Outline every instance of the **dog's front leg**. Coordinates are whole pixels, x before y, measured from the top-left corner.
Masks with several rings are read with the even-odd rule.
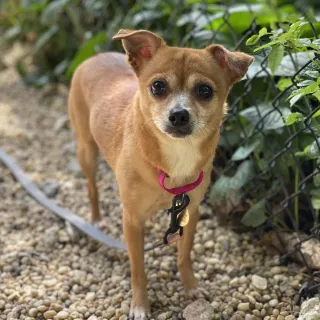
[[[187,210],[188,210],[190,220],[188,224],[184,227],[183,231],[183,235],[177,245],[178,247],[178,266],[180,275],[180,279],[184,287],[185,291],[188,296],[192,297],[196,294],[198,282],[194,275],[190,254],[192,248],[194,236],[195,231],[199,216],[198,206],[192,206],[190,205]]]
[[[147,319],[149,314],[149,306],[147,294],[147,282],[144,270],[144,222],[137,216],[125,209],[124,208],[123,217],[123,227],[125,239],[128,250],[131,267],[131,276],[132,298],[130,313],[130,319],[141,320]]]

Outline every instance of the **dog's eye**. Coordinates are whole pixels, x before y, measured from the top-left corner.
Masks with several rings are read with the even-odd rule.
[[[166,84],[162,81],[154,81],[151,85],[150,89],[151,89],[152,94],[155,96],[163,96],[166,92]]]
[[[197,93],[200,98],[204,100],[207,100],[211,98],[213,94],[213,91],[211,87],[207,85],[199,85],[197,89]]]

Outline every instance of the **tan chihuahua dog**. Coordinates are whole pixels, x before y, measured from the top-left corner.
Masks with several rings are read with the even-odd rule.
[[[202,183],[188,194],[190,198],[188,209],[190,220],[177,244],[178,250],[178,264],[181,280],[188,295],[195,295],[197,287],[197,281],[193,273],[190,255],[198,217],[198,207],[208,186],[215,152],[219,137],[219,132],[226,109],[226,100],[232,85],[244,76],[253,60],[251,56],[238,52],[231,52],[219,45],[211,45],[202,50],[167,46],[162,38],[148,31],[120,30],[114,39],[121,40],[128,59],[129,65],[124,55],[119,53],[108,53],[100,54],[84,62],[75,72],[71,86],[69,100],[69,112],[78,142],[78,158],[84,174],[88,181],[88,188],[91,207],[91,222],[100,221],[97,189],[95,179],[98,148],[114,172],[119,186],[120,197],[123,204],[123,229],[131,265],[132,300],[130,314],[131,318],[137,320],[147,319],[149,312],[146,276],[144,270],[144,222],[158,210],[171,207],[172,196],[158,185],[158,168],[167,174],[166,187],[175,187],[187,184],[197,179],[201,170],[204,177]]]

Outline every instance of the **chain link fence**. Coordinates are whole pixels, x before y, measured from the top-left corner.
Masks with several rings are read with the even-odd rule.
[[[272,74],[268,65],[270,50],[267,46],[255,55],[256,60],[246,79],[231,91],[229,99],[229,112],[221,132],[221,140],[215,163],[217,169],[214,179],[216,183],[211,194],[211,201],[222,216],[229,215],[230,220],[237,219],[237,215],[242,216],[246,211],[252,227],[256,227],[255,232],[264,237],[268,242],[282,252],[281,263],[287,263],[298,260],[305,268],[308,277],[300,292],[300,300],[312,296],[320,290],[320,274],[313,269],[320,267],[309,258],[312,253],[319,256],[320,244],[320,229],[319,210],[315,196],[314,186],[319,184],[320,163],[317,158],[319,154],[320,146],[318,122],[313,119],[320,109],[319,100],[305,96],[300,100],[296,112],[303,110],[304,117],[298,125],[283,125],[286,121],[289,105],[288,98],[293,91],[301,89],[301,82],[308,78],[309,73],[319,69],[319,57],[317,53],[309,55],[295,52],[294,48],[286,47],[283,58],[276,74]],[[240,34],[233,26],[232,19],[233,6],[227,7],[221,18],[220,28],[208,30],[212,37],[207,39],[209,43],[219,42],[219,30],[229,29],[233,42],[233,50],[248,51],[246,41],[250,36],[258,34],[261,29],[257,24],[253,5],[247,5],[246,13],[250,13],[250,26]],[[318,39],[318,31],[308,15],[308,5],[297,2],[293,5],[308,24],[314,39]],[[301,141],[307,137],[311,144],[312,150],[317,156],[308,160],[301,158]],[[239,189],[227,185],[237,183],[236,176],[247,181],[239,184]],[[288,79],[288,85],[283,89],[278,87],[281,79]],[[215,198],[221,196],[220,186],[224,190],[223,201],[217,202]],[[201,19],[205,17],[201,14],[195,19]],[[312,248],[303,247],[307,242]],[[254,215],[262,221],[254,221]],[[260,40],[260,45],[266,44]]]

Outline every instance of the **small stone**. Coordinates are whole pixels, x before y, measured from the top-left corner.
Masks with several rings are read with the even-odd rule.
[[[198,243],[196,243],[193,248],[194,248],[194,251],[199,254],[203,254],[205,251],[205,249],[203,245]]]
[[[118,319],[121,320],[127,320],[128,319],[127,315],[123,315]]]
[[[187,320],[200,320],[204,319],[209,320],[213,320],[214,318],[214,312],[213,308],[210,304],[210,303],[203,299],[199,299],[190,304],[184,309],[183,313],[183,317]]]
[[[8,298],[9,302],[10,301],[16,300],[19,296],[20,295],[16,292],[12,293]]]
[[[267,288],[267,279],[264,278],[257,275],[253,275],[252,278],[252,283],[255,288],[261,290],[266,290]]]
[[[295,320],[295,317],[293,315],[289,315],[285,317],[285,320]]]
[[[52,309],[57,312],[61,311],[63,309],[62,306],[56,303],[52,303],[54,304],[51,304],[51,309]]]
[[[320,320],[320,298],[316,297],[305,301],[302,303],[300,313],[298,320]]]
[[[60,268],[59,266],[58,273],[61,274],[65,274],[69,272],[70,270],[70,268],[66,266],[61,266]]]
[[[157,318],[157,320],[166,320],[167,318],[167,317],[166,313],[161,313]]]
[[[40,305],[37,309],[39,310],[37,311],[44,312],[48,310],[48,307],[44,305]]]
[[[278,300],[277,299],[273,299],[269,301],[269,305],[272,307],[276,307],[278,304]]]
[[[38,312],[39,311],[35,308],[31,308],[28,313],[29,316],[32,317],[36,317]]]
[[[75,160],[71,160],[67,165],[67,168],[69,172],[74,174],[77,177],[81,177],[82,175],[82,171],[80,166],[78,162],[74,159]]]
[[[87,301],[93,301],[95,298],[95,292],[88,292],[85,298]]]
[[[88,319],[89,320],[98,320],[98,319],[95,315],[91,315]]]
[[[54,318],[54,320],[63,320],[68,318],[69,314],[67,311],[62,311],[58,312]]]
[[[64,291],[60,293],[60,298],[63,300],[67,300],[69,298],[69,294],[66,292]]]
[[[83,314],[84,314],[88,311],[87,307],[83,306],[80,306],[78,309],[78,311]]]
[[[64,115],[60,117],[59,117],[54,124],[53,129],[56,133],[58,133],[63,129],[67,129],[68,127],[69,119],[68,115]]]
[[[230,283],[229,283],[231,287],[237,287],[239,283],[239,279],[240,278],[236,277],[232,279],[231,279]]]
[[[249,303],[239,303],[238,306],[238,310],[242,311],[246,311],[250,310],[250,306]]]
[[[130,309],[127,303],[123,302],[121,304],[121,312],[124,314],[129,314],[129,311]]]
[[[40,189],[45,193],[47,197],[52,198],[54,198],[57,194],[59,191],[59,182],[56,180],[50,179],[43,182],[39,185]]]
[[[241,315],[237,314],[236,314],[232,316],[230,320],[243,320],[243,317]],[[219,317],[218,319],[220,319]]]
[[[46,311],[43,315],[45,319],[54,319],[52,318],[56,315],[56,311],[52,310],[47,310],[49,311]]]
[[[215,244],[213,240],[208,240],[210,241],[207,241],[204,243],[204,247],[207,249],[213,248]]]

